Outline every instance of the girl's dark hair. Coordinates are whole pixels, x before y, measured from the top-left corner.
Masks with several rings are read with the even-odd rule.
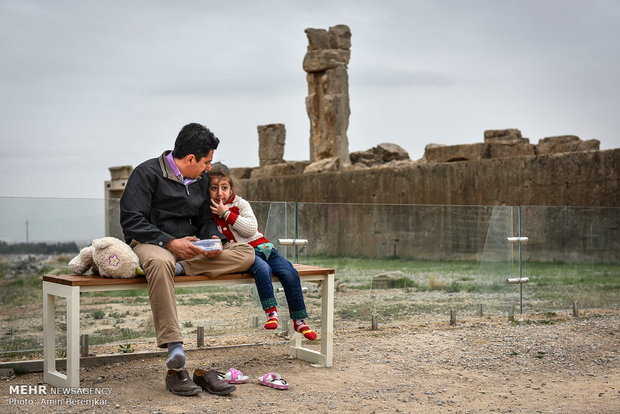
[[[215,162],[217,163],[213,163],[211,169],[207,174],[209,178],[216,177],[227,178],[231,187],[231,190],[235,191],[234,190],[236,186],[236,179],[229,168],[224,164],[220,162]]]

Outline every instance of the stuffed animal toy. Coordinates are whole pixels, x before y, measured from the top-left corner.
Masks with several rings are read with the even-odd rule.
[[[84,274],[91,268],[93,273],[112,278],[132,278],[139,274],[144,274],[140,266],[138,257],[128,245],[119,239],[112,237],[106,237],[93,240],[91,245],[81,249],[78,255],[69,262],[69,266],[74,273],[79,274]]]

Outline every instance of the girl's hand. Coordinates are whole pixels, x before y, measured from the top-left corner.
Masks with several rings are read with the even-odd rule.
[[[221,217],[229,210],[224,204],[221,200],[217,202],[212,199],[211,200],[211,204],[210,208],[212,212],[212,213],[216,214]]]

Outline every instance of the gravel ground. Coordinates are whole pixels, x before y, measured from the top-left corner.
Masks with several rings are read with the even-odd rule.
[[[288,357],[285,345],[196,350],[188,352],[188,367],[191,373],[198,366],[223,370],[233,366],[252,376],[251,383],[237,386],[237,391],[227,397],[217,397],[205,393],[195,397],[179,397],[164,391],[165,370],[161,358],[151,358],[93,368],[83,368],[81,375],[81,387],[94,387],[107,393],[102,395],[11,395],[9,385],[36,385],[42,382],[42,373],[6,378],[2,381],[0,408],[1,413],[196,413],[436,413],[620,413],[620,310],[582,311],[581,317],[575,319],[567,314],[529,315],[510,323],[504,318],[471,319],[450,327],[447,322],[410,321],[405,325],[380,326],[378,332],[363,328],[339,330],[335,333],[335,355],[333,368],[319,368]],[[258,385],[254,377],[269,371],[277,371],[292,385],[288,391],[279,391]],[[93,407],[96,401],[107,405]]]

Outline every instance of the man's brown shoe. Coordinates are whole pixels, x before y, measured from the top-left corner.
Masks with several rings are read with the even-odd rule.
[[[184,369],[182,370],[168,370],[165,382],[166,386],[166,389],[174,394],[184,396],[192,396],[200,394],[202,392],[201,388],[194,383],[190,378],[188,371]]]
[[[209,393],[216,395],[227,395],[236,390],[235,386],[227,383],[220,380],[216,371],[212,370],[196,369],[193,375],[193,381],[203,389]]]

